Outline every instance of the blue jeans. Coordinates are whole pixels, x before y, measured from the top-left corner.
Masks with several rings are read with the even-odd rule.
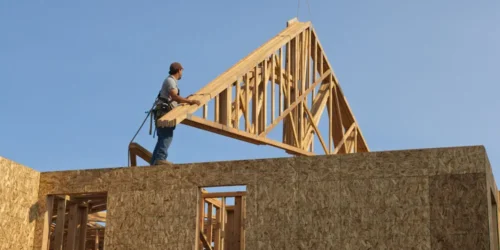
[[[150,163],[151,165],[155,165],[155,162],[159,160],[165,160],[168,156],[168,149],[171,143],[173,138],[173,134],[175,127],[157,127],[157,132],[158,140],[154,150],[152,154],[152,157]]]

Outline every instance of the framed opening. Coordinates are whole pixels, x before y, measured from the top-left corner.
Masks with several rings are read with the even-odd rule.
[[[48,195],[46,199],[46,204],[47,208],[44,220],[42,250],[84,250],[91,249],[100,250],[104,249],[104,238],[106,227],[107,193],[83,193],[81,194],[68,194]]]
[[[198,222],[198,227],[200,231],[197,245],[199,250],[245,250],[245,237],[244,226],[246,215],[246,186],[219,186],[217,187],[202,187],[200,190],[199,212],[200,216]]]

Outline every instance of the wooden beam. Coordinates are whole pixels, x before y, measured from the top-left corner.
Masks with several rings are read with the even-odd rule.
[[[247,192],[243,191],[236,191],[234,192],[224,192],[208,193],[204,193],[202,194],[202,198],[215,198],[232,197],[245,196]]]
[[[200,231],[200,239],[204,248],[209,250],[213,250],[212,249],[211,243],[210,245],[209,242],[203,233],[203,231]]]
[[[58,200],[58,207],[57,214],[56,227],[54,233],[55,237],[54,244],[54,249],[58,250],[62,250],[63,246],[63,242],[65,223],[65,215],[67,200],[65,199],[61,199],[63,200]]]
[[[340,153],[339,152],[340,150],[346,143],[347,138],[350,136],[355,127],[355,123],[354,122],[346,132],[343,137],[341,142],[335,147],[334,154]]]
[[[79,207],[80,215],[80,222],[79,239],[78,250],[86,250],[86,246],[87,226],[87,222],[89,207]]]
[[[241,78],[239,77],[237,77],[235,95],[235,108],[234,110],[235,114],[234,116],[236,117],[234,123],[234,127],[239,130],[240,110],[240,104],[241,86],[240,88]]]
[[[78,221],[79,221],[78,212],[79,205],[77,204],[72,204],[70,205],[69,218],[68,231],[67,238],[67,242],[66,249],[70,250],[74,250],[76,246],[77,229]]]
[[[304,109],[306,110],[307,114],[310,119],[312,125],[315,131],[326,154],[328,154],[328,150],[322,137],[318,127],[317,126],[312,119],[313,116],[307,107],[305,103],[303,103],[304,105]]]
[[[275,64],[276,66],[275,59],[275,54],[273,53],[271,64],[271,104],[271,124],[274,120],[275,114],[275,87],[276,89],[275,82]],[[267,124],[266,125],[267,127]]]
[[[42,250],[48,250],[49,248],[50,243],[49,234],[50,230],[50,226],[52,223],[52,216],[54,204],[54,196],[50,195],[46,197],[46,210],[44,213],[44,222],[43,226],[42,243]]]
[[[261,137],[250,133],[249,132],[239,131],[237,129],[226,127],[226,126],[209,121],[194,116],[189,119],[184,120],[183,124],[194,127],[198,128],[218,134],[254,144],[260,145],[264,144],[278,148],[283,149],[298,155],[314,155],[313,153],[282,143],[269,139],[265,137]]]
[[[240,244],[243,225],[242,224],[242,196],[237,196],[239,197],[235,197],[234,215],[233,219],[234,219],[233,229],[233,233],[231,236],[233,239],[235,244],[233,245],[232,245],[231,249],[239,250],[243,250],[241,248],[241,244]]]
[[[152,157],[152,153],[140,145],[134,142],[133,142],[129,144],[129,150],[130,156],[131,166],[137,166],[137,162],[136,158],[137,156],[149,163]]]
[[[213,213],[213,204],[209,203],[208,202],[207,220],[207,226],[208,224],[207,231],[207,240],[210,246],[212,242],[212,238],[213,234],[212,235],[213,225],[212,219]]]
[[[322,80],[329,76],[330,72],[331,71],[327,71],[314,83],[310,89],[309,89],[302,95],[298,98],[291,104],[289,106],[282,114],[281,116],[277,118],[275,122],[269,126],[267,128],[260,136],[263,136],[269,132],[287,115],[299,104],[302,102],[306,95],[310,93],[314,88],[315,87],[322,82]]]

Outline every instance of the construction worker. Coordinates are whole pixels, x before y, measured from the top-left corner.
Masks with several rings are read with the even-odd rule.
[[[197,100],[189,100],[180,96],[180,92],[177,81],[182,78],[183,68],[181,64],[177,62],[173,62],[170,66],[169,76],[164,81],[157,98],[155,108],[153,113],[155,117],[155,121],[160,118],[174,108],[179,104],[184,103],[191,105],[195,104],[198,105],[201,103]],[[156,127],[158,139],[152,155],[150,163],[151,165],[170,164],[166,159],[168,155],[168,149],[172,141],[175,127],[159,127],[156,123]]]

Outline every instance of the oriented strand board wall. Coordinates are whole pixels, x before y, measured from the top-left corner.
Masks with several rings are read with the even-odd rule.
[[[34,236],[34,231],[38,208],[37,207],[37,198],[40,175],[38,172],[7,159],[0,157],[0,249],[11,250],[15,249],[20,250],[32,249]]]
[[[491,171],[487,172],[486,154],[483,146],[367,153],[345,155],[287,158],[241,161],[235,161],[164,166],[42,173],[39,200],[43,211],[43,204],[46,194],[57,193],[108,191],[108,218],[105,249],[195,249],[198,187],[221,185],[247,185],[247,200],[246,245],[248,250],[259,249],[402,249],[410,247],[417,249],[490,249],[488,223],[489,200],[487,194]],[[36,244],[41,243],[42,221],[40,217],[36,230]]]

